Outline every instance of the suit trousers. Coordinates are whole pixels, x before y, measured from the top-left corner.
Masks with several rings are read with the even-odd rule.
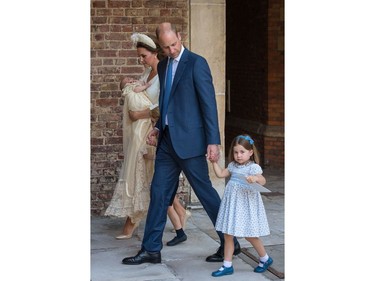
[[[198,198],[213,224],[215,225],[221,200],[219,195],[213,187],[209,177],[209,173],[207,161],[205,155],[186,159],[179,158],[173,148],[168,130],[168,126],[166,126],[156,154],[154,175],[151,186],[150,197],[150,203],[146,221],[144,236],[142,244],[142,249],[150,252],[158,252],[163,248],[162,239],[163,233],[167,219],[167,209],[177,190],[176,183],[182,170],[189,182]],[[223,232],[217,231],[222,247],[224,244]]]

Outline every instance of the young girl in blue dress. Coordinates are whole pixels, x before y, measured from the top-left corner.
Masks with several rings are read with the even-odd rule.
[[[253,140],[249,135],[238,135],[232,142],[228,156],[229,164],[227,168],[223,169],[219,166],[217,162],[212,162],[213,168],[217,177],[221,178],[230,177],[225,189],[215,226],[216,230],[223,232],[225,240],[224,249],[224,261],[223,265],[219,270],[212,272],[212,276],[216,277],[233,274],[232,258],[234,249],[233,237],[243,237],[250,242],[259,255],[260,259],[259,265],[254,270],[255,272],[262,273],[272,264],[273,260],[269,257],[259,236],[265,236],[270,234],[267,218],[260,192],[254,189],[249,183],[257,183],[261,185],[265,184],[266,180],[262,174],[262,170],[259,164],[259,156]]]

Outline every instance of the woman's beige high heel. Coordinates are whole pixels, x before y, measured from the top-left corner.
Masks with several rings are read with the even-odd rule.
[[[187,221],[191,216],[192,215],[190,211],[187,210],[186,209],[185,214],[184,220],[182,224],[182,229],[185,229],[185,226]],[[174,233],[177,231],[173,228],[172,230],[171,228],[171,232]]]
[[[132,236],[134,232],[134,231],[139,225],[139,223],[136,223],[133,228],[130,234],[121,234],[116,237],[114,237],[118,240],[123,240],[132,238]]]
[[[184,219],[182,226],[183,229],[185,229],[186,223],[187,221],[191,216],[192,215],[190,211],[186,210],[185,216]]]
[[[116,237],[117,240],[121,240],[128,239],[132,238],[132,235],[133,233],[129,234],[122,234]]]

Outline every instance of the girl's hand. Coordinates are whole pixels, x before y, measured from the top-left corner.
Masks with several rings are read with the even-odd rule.
[[[246,178],[249,184],[250,183],[256,183],[257,181],[257,176],[250,176],[246,177]]]
[[[209,161],[213,163],[218,161],[220,156],[220,153],[219,146],[215,144],[209,144],[207,148],[207,152],[206,156]]]
[[[206,156],[208,157],[206,157],[208,161],[209,160],[213,165],[213,163],[217,163],[219,161],[217,160],[216,160],[211,157]]]
[[[261,185],[265,185],[266,184],[266,180],[264,176],[261,174],[256,174],[258,175],[254,175],[246,177],[246,178],[249,184],[250,183],[257,183]]]

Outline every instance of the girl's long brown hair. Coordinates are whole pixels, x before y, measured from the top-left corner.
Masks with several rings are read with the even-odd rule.
[[[234,161],[233,148],[238,144],[242,146],[246,149],[249,150],[253,150],[253,154],[250,158],[250,160],[254,161],[255,163],[260,164],[260,160],[259,153],[256,147],[252,138],[247,134],[243,134],[234,138],[229,149],[228,160],[230,162]],[[250,144],[252,140],[253,144]]]

